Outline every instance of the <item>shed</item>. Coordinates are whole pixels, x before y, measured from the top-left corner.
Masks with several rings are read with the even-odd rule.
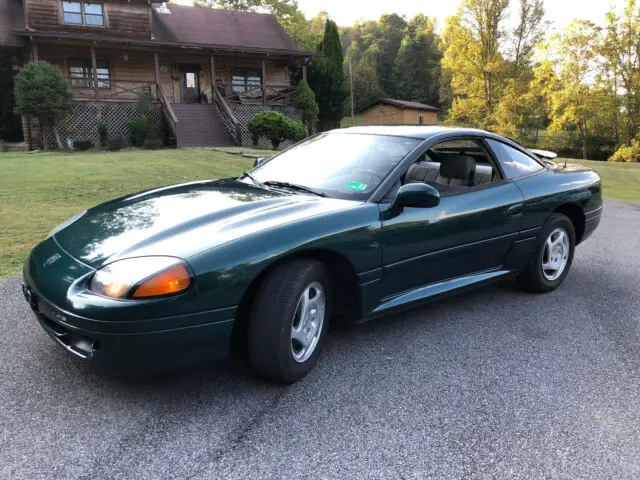
[[[361,109],[359,113],[362,115],[362,125],[435,125],[437,122],[437,115],[440,109],[429,105],[417,102],[384,98],[381,98],[373,103]]]

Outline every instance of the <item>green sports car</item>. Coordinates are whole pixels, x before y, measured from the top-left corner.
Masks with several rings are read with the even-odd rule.
[[[261,163],[241,177],[168,186],[133,194],[96,206],[65,221],[32,251],[24,266],[23,293],[43,328],[63,349],[89,363],[115,372],[143,372],[198,364],[234,350],[246,356],[256,373],[273,381],[291,383],[303,377],[316,363],[331,318],[339,316],[352,321],[364,321],[422,302],[515,275],[524,288],[538,293],[553,290],[567,278],[575,248],[597,228],[602,212],[601,183],[597,173],[583,168],[568,168],[549,163],[510,140],[484,131],[454,128],[400,127],[359,127],[318,134]]]

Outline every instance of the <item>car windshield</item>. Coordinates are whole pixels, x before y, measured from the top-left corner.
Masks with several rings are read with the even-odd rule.
[[[300,186],[330,197],[357,200],[366,200],[398,163],[415,147],[420,143],[420,139],[392,136],[331,132],[318,135],[303,142],[289,149],[251,171],[250,175],[254,180],[272,187],[291,188]]]

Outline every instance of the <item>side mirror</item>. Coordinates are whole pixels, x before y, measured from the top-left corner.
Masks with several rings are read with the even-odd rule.
[[[398,208],[408,207],[419,208],[431,208],[440,204],[440,194],[437,189],[430,185],[422,183],[405,184],[399,189],[393,202],[393,207]]]
[[[257,158],[254,162],[254,163],[253,167],[255,168],[257,167],[266,161],[266,159],[262,157],[261,158]]]

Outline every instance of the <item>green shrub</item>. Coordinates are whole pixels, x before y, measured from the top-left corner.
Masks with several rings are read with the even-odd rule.
[[[107,124],[104,120],[100,120],[98,124],[99,147],[100,146],[103,150],[107,147],[109,139],[108,125]]]
[[[302,80],[297,86],[295,94],[295,107],[300,112],[303,122],[307,129],[309,136],[313,133],[319,112],[319,108],[317,103],[315,94],[306,81]]]
[[[156,137],[150,137],[152,138],[148,138],[144,141],[143,148],[147,150],[156,150],[164,148],[164,144],[162,140],[160,138]]]
[[[261,137],[267,138],[270,142],[274,150],[278,149],[281,142],[286,140],[299,141],[306,137],[306,131],[304,126],[299,122],[290,119],[280,112],[273,110],[267,110],[257,114],[249,121],[248,128],[255,146]]]
[[[58,149],[64,148],[57,126],[66,115],[74,110],[76,105],[69,83],[63,76],[61,70],[55,66],[45,61],[38,61],[29,63],[22,68],[16,78],[14,91],[15,95],[15,109],[18,114],[38,118],[50,126],[54,135]]]
[[[138,147],[142,147],[149,138],[157,138],[160,136],[154,121],[154,113],[152,103],[152,99],[146,89],[140,89],[138,93],[137,106],[137,116],[128,121],[129,134],[129,138],[132,145]]]
[[[630,163],[635,162],[640,162],[640,139],[633,139],[631,145],[624,145],[619,148],[609,159],[609,161],[614,162],[626,162]]]
[[[117,135],[110,138],[109,139],[107,143],[107,150],[112,151],[117,151],[122,149],[126,147],[126,145],[125,141],[123,137],[119,135]]]

